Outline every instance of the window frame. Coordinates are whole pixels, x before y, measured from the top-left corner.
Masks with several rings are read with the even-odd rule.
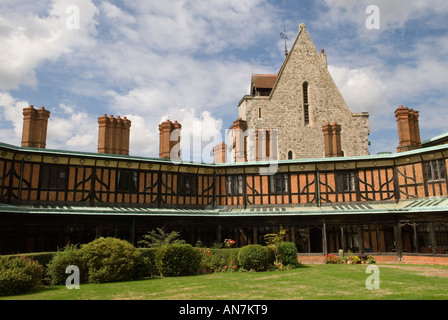
[[[356,184],[357,178],[356,172],[354,171],[338,171],[340,172],[336,172],[336,184],[337,192],[340,193],[347,193],[356,192],[357,188]]]
[[[119,193],[138,193],[139,187],[139,174],[137,170],[123,169],[118,169],[117,171],[116,186],[116,191]],[[125,181],[121,179],[126,179],[126,181]]]
[[[439,159],[435,160],[426,161],[425,166],[427,181],[430,182],[441,182],[446,181],[447,175],[447,171],[445,159]]]
[[[228,175],[226,178],[226,194],[230,196],[239,196],[244,194],[244,189],[243,184],[244,186],[244,180],[243,175]]]
[[[303,108],[304,124],[305,126],[309,126],[310,125],[310,121],[309,102],[309,84],[306,80],[302,85],[303,97]]]
[[[178,195],[183,196],[197,196],[198,194],[198,176],[194,174],[184,173],[180,173],[178,174],[177,183],[177,191]],[[188,189],[185,187],[188,186]]]
[[[285,173],[276,173],[274,174],[269,176],[269,190],[271,194],[278,195],[282,195],[289,194],[289,188],[290,184],[289,179],[289,174]]]
[[[39,172],[39,189],[46,191],[66,191],[68,187],[69,177],[69,169],[67,165],[47,164],[41,164]],[[60,177],[62,173],[65,177]]]

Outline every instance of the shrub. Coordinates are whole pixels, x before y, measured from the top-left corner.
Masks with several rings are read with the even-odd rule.
[[[297,254],[298,254],[296,245],[294,243],[290,242],[282,242],[277,246],[279,257],[279,261],[282,265],[286,266],[289,265],[295,268],[298,264]]]
[[[41,252],[37,253],[26,253],[18,255],[15,256],[20,256],[28,258],[37,262],[44,268],[44,273],[45,275],[46,267],[51,261],[56,253],[54,252]]]
[[[102,237],[82,246],[79,252],[85,261],[89,271],[88,272],[89,275],[88,282],[93,283],[116,282],[133,280],[136,275],[136,268],[141,258],[141,253],[131,244],[127,241],[109,237],[105,238]]]
[[[189,244],[170,244],[168,245],[164,245],[157,249],[155,256],[156,267],[162,275],[167,277],[191,275],[197,273],[200,267],[201,259],[200,252]]]
[[[141,279],[156,276],[160,274],[156,266],[155,261],[155,254],[157,250],[156,248],[138,248],[138,250],[141,254],[140,258],[137,263],[136,268],[136,278]]]
[[[84,283],[88,281],[88,270],[86,262],[82,255],[80,253],[79,249],[76,245],[72,245],[68,244],[63,250],[56,253],[51,261],[47,266],[46,275],[48,276],[50,285],[61,285],[65,284],[66,278],[69,276],[66,273],[66,268],[72,265],[77,266],[80,271],[80,282]]]
[[[245,269],[259,271],[268,269],[269,265],[272,264],[272,254],[270,253],[268,248],[257,244],[248,245],[240,249],[238,255],[238,261],[240,266]]]
[[[239,248],[223,249],[203,249],[201,248],[197,250],[200,252],[202,258],[201,263],[201,269],[204,268],[210,271],[236,271],[238,268],[238,259],[237,259]]]
[[[23,257],[0,257],[0,295],[12,295],[22,293],[32,289],[40,284],[43,274],[43,266],[31,259]]]

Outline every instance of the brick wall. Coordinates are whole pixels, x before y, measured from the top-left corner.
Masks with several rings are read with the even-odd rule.
[[[396,255],[373,255],[374,258],[377,264],[417,264],[440,265],[448,265],[448,257],[421,256],[408,256],[406,255],[402,257],[401,262]],[[305,264],[325,264],[324,254],[308,255],[300,255],[299,253],[298,259],[300,263]]]

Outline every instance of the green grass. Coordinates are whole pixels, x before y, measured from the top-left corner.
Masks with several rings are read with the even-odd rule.
[[[17,300],[23,299],[30,300],[186,300],[323,300],[329,299],[334,300],[348,299],[361,300],[369,299],[402,300],[412,299],[417,300],[439,300],[448,298],[448,266],[408,265],[377,265],[380,272],[380,288],[370,290],[366,288],[365,283],[370,274],[366,273],[367,265],[305,265],[297,269],[288,271],[217,273],[185,277],[159,278],[130,282],[98,284],[81,284],[80,290],[69,290],[64,286],[43,288],[23,295],[0,298],[4,300],[10,299]]]

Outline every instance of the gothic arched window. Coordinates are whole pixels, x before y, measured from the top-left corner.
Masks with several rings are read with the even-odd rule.
[[[308,89],[309,85],[308,84],[308,82],[304,82],[303,85],[303,96],[304,122],[305,126],[308,126],[310,122],[309,111]]]

